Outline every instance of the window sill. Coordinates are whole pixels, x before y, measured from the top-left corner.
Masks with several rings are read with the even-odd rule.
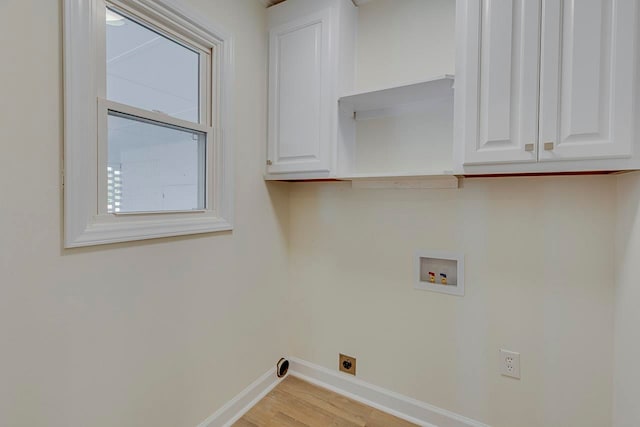
[[[202,214],[195,217],[183,217],[171,219],[157,216],[153,219],[145,219],[137,221],[128,221],[108,220],[97,218],[88,224],[84,230],[78,230],[77,234],[68,237],[64,247],[71,248],[89,246],[168,237],[226,231],[233,231],[233,224],[225,219],[206,214]]]

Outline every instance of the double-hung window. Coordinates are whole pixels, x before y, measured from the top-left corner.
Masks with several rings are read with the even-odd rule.
[[[65,246],[69,247],[226,230],[232,229],[232,162],[228,122],[232,64],[230,39],[211,24],[203,21],[166,0],[65,0]]]

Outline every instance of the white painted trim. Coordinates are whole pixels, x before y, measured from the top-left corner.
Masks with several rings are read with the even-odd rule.
[[[233,112],[232,96],[234,63],[233,38],[209,22],[200,19],[197,13],[175,4],[173,0],[108,0],[113,4],[133,10],[159,21],[169,30],[211,47],[215,58],[213,74],[218,80],[212,89],[212,100],[217,101],[215,109],[216,116],[209,119],[213,128],[210,154],[212,167],[208,172],[213,172],[207,179],[209,188],[214,189],[207,199],[207,208],[204,212],[159,214],[132,216],[103,215],[99,211],[98,170],[98,97],[104,97],[103,88],[104,70],[100,69],[98,60],[104,39],[104,0],[64,0],[64,100],[65,106],[64,127],[65,139],[63,180],[64,202],[64,247],[76,247],[190,234],[232,230],[234,213]]]
[[[328,369],[296,358],[288,358],[290,365],[289,373],[293,376],[350,398],[413,423],[426,427],[489,427],[488,425],[443,409],[365,382],[357,378]],[[198,426],[202,427],[213,427],[211,426]]]
[[[212,127],[207,124],[203,124],[181,119],[162,113],[146,110],[117,102],[112,101],[99,97],[98,102],[100,114],[107,115],[106,111],[110,111],[158,123],[160,125],[168,125],[177,128],[196,131],[204,133],[208,133],[212,132]]]
[[[255,381],[217,411],[196,427],[229,427],[232,425],[254,406],[275,387],[279,384],[280,380],[276,375],[276,371],[272,368]]]

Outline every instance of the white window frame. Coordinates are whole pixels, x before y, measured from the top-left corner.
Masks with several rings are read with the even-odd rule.
[[[233,230],[233,157],[231,127],[232,112],[231,97],[233,70],[233,53],[231,36],[169,0],[64,0],[64,127],[65,131],[63,183],[64,197],[64,246],[68,248],[191,234]],[[194,211],[135,213],[107,213],[107,153],[106,132],[107,114],[109,109],[122,113],[202,132],[207,135],[206,158],[205,209]],[[210,67],[200,67],[201,84],[207,83],[207,99],[200,99],[200,125],[106,100],[106,34],[105,11],[106,4],[150,24],[169,35],[176,35],[178,40],[187,40],[200,50],[210,51]],[[210,69],[210,74],[204,76],[202,70]]]

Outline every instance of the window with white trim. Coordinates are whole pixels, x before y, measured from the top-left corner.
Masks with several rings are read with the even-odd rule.
[[[65,0],[65,248],[232,229],[232,163],[230,134],[228,126],[232,59],[231,39],[210,23],[204,22],[167,0]]]

